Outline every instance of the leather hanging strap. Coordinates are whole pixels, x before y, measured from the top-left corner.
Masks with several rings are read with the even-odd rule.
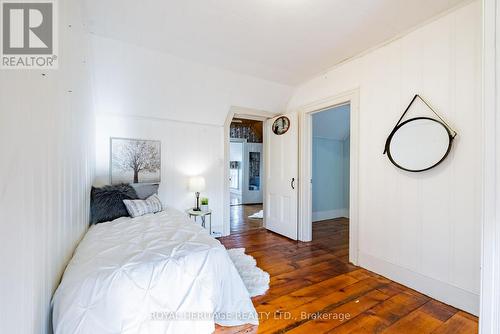
[[[389,140],[392,136],[408,111],[417,98],[418,98],[431,110],[448,129],[451,133],[452,134],[452,138],[456,138],[457,133],[434,109],[427,101],[418,94],[416,94],[408,105],[400,118],[388,137],[386,141],[386,142],[383,154],[386,154],[387,150],[388,150]]]

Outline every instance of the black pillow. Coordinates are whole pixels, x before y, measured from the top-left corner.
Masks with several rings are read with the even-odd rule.
[[[127,184],[119,184],[117,185],[110,185],[99,188],[92,187],[90,204],[91,208],[91,224],[96,224],[113,220],[120,217],[129,216],[129,214],[123,202],[126,199],[139,199],[134,188]]]

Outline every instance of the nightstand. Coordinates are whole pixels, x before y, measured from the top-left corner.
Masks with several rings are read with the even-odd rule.
[[[193,209],[189,209],[187,212],[187,213],[190,218],[194,217],[194,221],[197,222],[197,218],[200,217],[201,219],[201,226],[204,228],[206,228],[206,218],[208,215],[209,219],[209,232],[210,236],[212,232],[211,229],[211,216],[212,212],[211,210],[205,211],[196,211]]]

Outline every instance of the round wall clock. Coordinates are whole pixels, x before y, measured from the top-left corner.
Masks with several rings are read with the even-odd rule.
[[[282,135],[286,133],[289,129],[290,125],[290,121],[288,117],[284,116],[279,116],[274,122],[272,126],[272,131],[277,135]]]

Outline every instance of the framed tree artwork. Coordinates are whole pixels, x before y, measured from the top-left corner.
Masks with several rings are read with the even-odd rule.
[[[154,140],[146,140],[122,138],[110,138],[110,180],[111,184],[126,183],[159,183],[161,179],[161,142]]]

